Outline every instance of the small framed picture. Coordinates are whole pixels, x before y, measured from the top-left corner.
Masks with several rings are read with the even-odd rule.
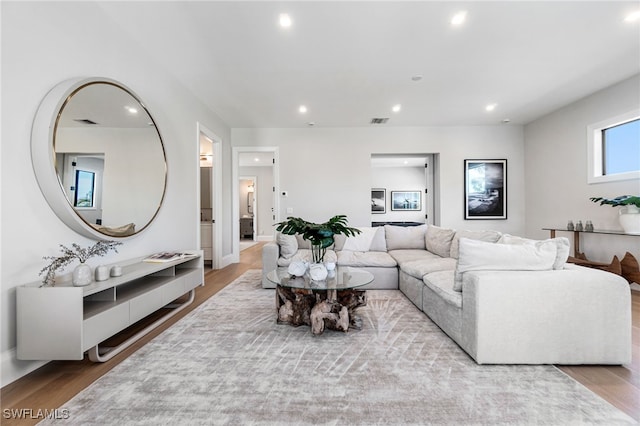
[[[465,196],[464,203],[465,208],[464,217],[465,220],[481,219],[507,219],[507,159],[487,160],[472,160],[466,159],[464,163]]]
[[[386,189],[380,188],[375,188],[371,190],[371,213],[376,214],[382,214],[386,213]]]
[[[391,211],[418,211],[422,210],[421,201],[421,191],[391,191]]]

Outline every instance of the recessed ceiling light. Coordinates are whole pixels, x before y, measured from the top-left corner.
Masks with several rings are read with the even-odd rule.
[[[635,22],[639,20],[640,20],[640,10],[638,10],[628,14],[625,18],[625,22]]]
[[[255,157],[254,160],[255,162],[259,162],[261,160],[257,157]]]
[[[497,105],[496,103],[491,103],[493,104],[488,104],[485,108],[485,110],[490,112],[491,111],[496,110],[494,109],[498,106]]]
[[[139,111],[135,108],[130,106],[125,106],[125,109],[131,114],[137,114],[138,112]]]
[[[398,112],[401,110],[401,105],[399,104],[397,104],[392,107],[392,111],[397,113]]]
[[[299,112],[304,114],[305,113],[307,112],[307,107],[305,105],[301,105],[298,110],[299,110]]]
[[[451,20],[451,25],[455,26],[459,26],[463,24],[465,22],[467,13],[466,11],[460,11],[453,16]]]
[[[283,13],[279,15],[279,25],[283,28],[287,28],[291,27],[292,23],[291,17],[287,14],[285,13]]]

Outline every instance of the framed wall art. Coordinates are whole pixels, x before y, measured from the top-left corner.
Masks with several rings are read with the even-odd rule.
[[[421,191],[391,191],[391,211],[418,211],[422,210],[421,201]]]
[[[464,209],[464,220],[483,219],[507,219],[507,159],[483,160],[474,160],[466,159],[464,162],[464,180],[465,184]]]
[[[371,190],[371,213],[376,214],[382,214],[386,213],[386,189],[380,188],[375,188]]]

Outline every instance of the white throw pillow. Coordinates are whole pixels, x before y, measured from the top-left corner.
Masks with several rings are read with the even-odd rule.
[[[536,271],[551,270],[557,254],[557,246],[552,240],[535,245],[525,244],[521,245],[489,243],[465,238],[460,238],[459,243],[459,255],[455,273],[455,280],[453,290],[462,292],[462,274],[469,271]]]
[[[425,239],[426,249],[430,252],[446,258],[450,257],[450,248],[456,230],[439,227],[434,225],[429,225],[426,230]]]
[[[491,230],[482,230],[478,231],[464,230],[458,230],[452,240],[450,252],[450,257],[458,259],[458,253],[459,241],[461,238],[465,238],[493,243],[497,242],[501,235],[501,233],[497,231]]]
[[[561,237],[543,240],[534,240],[508,234],[504,234],[497,242],[501,244],[524,244],[535,245],[550,241],[556,244],[557,250],[556,258],[553,265],[553,269],[556,270],[563,269],[568,259],[570,251],[570,244],[568,238],[564,237]]]
[[[404,226],[384,225],[387,250],[408,249],[426,249],[425,242],[425,236],[427,225],[410,226],[402,227]]]
[[[281,257],[288,259],[294,256],[298,250],[298,243],[296,238],[294,235],[290,235],[279,233],[278,232],[276,237],[277,243],[280,247],[280,253]]]
[[[347,237],[342,250],[346,250],[355,251],[365,252],[369,251],[373,240],[377,230],[377,228],[367,227],[359,227],[360,233],[353,236]]]

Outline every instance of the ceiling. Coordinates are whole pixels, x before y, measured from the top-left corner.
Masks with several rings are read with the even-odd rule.
[[[356,1],[242,2],[194,1],[193,2],[103,2],[98,5],[159,64],[233,128],[252,127],[306,127],[311,122],[317,127],[485,125],[504,122],[525,124],[569,103],[640,72],[640,21],[624,22],[625,15],[640,8],[638,1],[442,2]],[[286,30],[277,25],[280,13],[288,13],[294,23]],[[451,25],[452,16],[464,9],[467,20],[460,26]],[[390,118],[386,124],[370,124],[371,118]],[[392,112],[391,107],[401,103],[401,112]],[[305,115],[297,112],[300,105],[308,107]],[[497,104],[492,112],[484,110],[487,104]]]

